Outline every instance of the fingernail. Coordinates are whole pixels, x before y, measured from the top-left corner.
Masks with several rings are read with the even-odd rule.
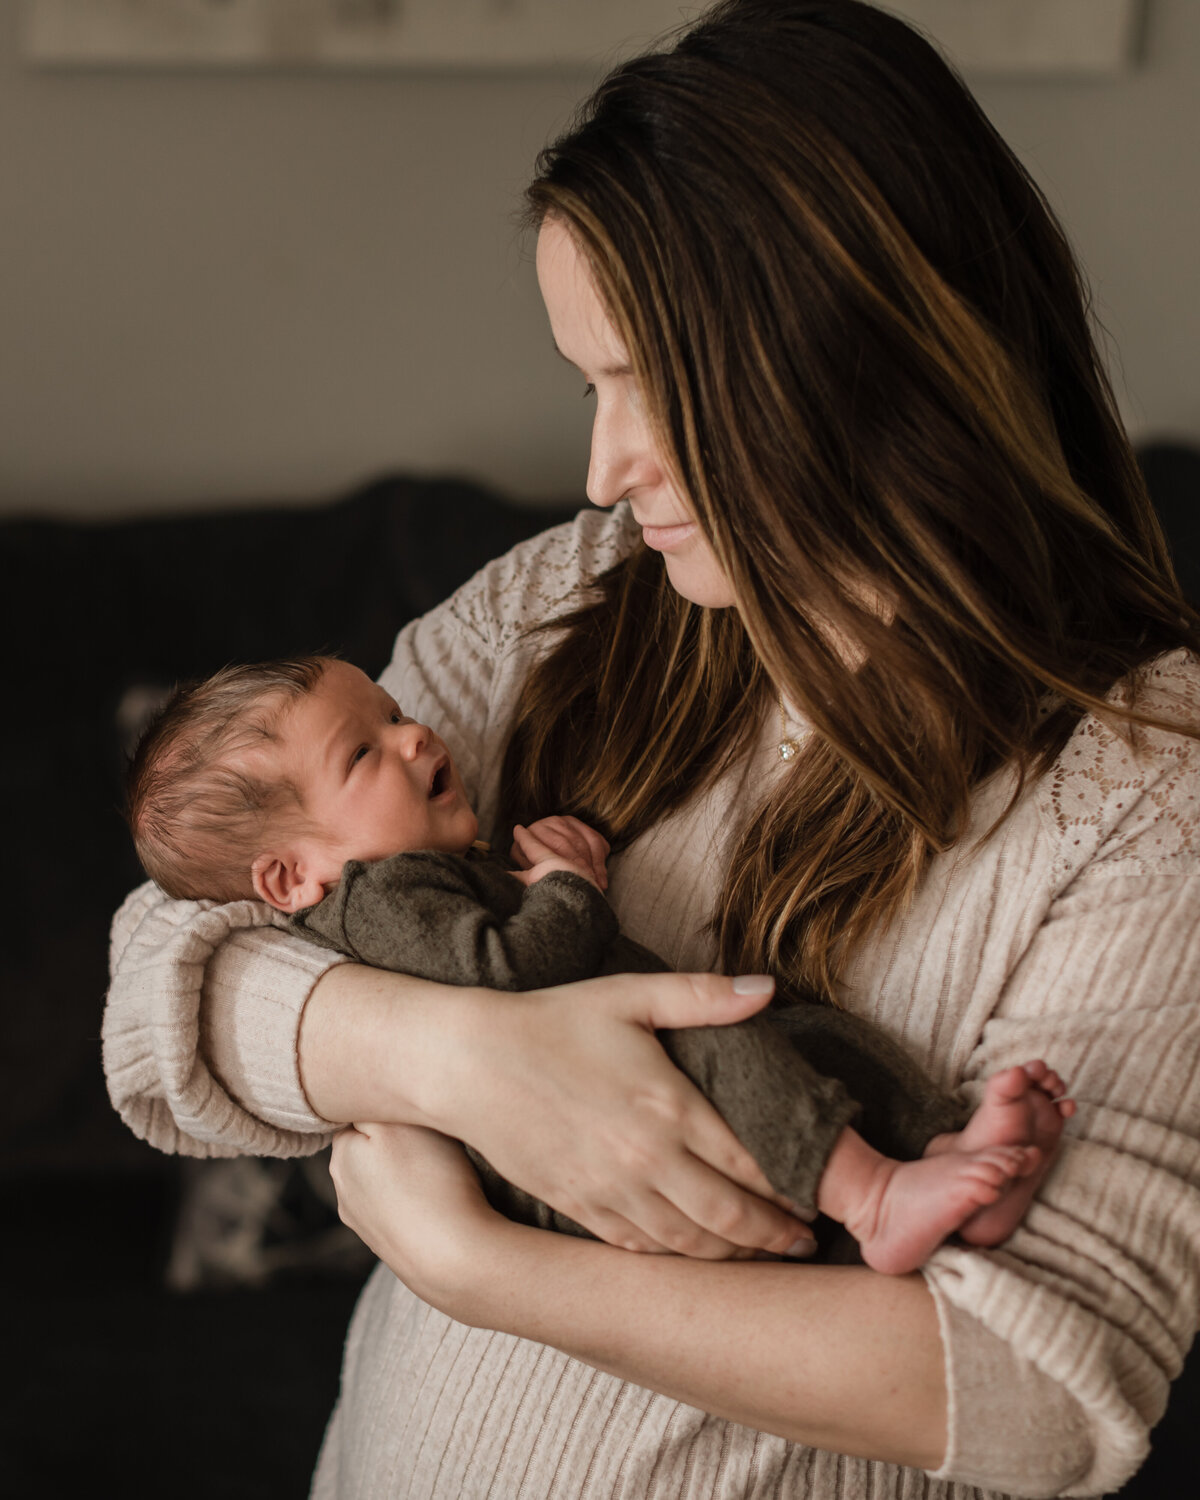
[[[735,994],[746,996],[760,996],[773,994],[775,986],[775,980],[769,975],[739,975],[732,980],[732,987]]]
[[[805,1259],[810,1258],[816,1253],[817,1247],[815,1240],[810,1237],[801,1237],[790,1246],[786,1253],[789,1258]]]

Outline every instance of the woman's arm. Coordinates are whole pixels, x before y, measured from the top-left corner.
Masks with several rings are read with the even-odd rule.
[[[943,1354],[934,1302],[920,1277],[882,1277],[863,1268],[735,1261],[707,1262],[668,1256],[633,1256],[598,1245],[510,1225],[489,1247],[493,1272],[502,1279],[507,1297],[500,1328],[556,1347],[589,1364],[730,1420],[822,1449],[927,1469],[940,1466],[946,1443],[946,1395]]]
[[[770,981],[736,982],[716,975],[638,974],[516,994],[444,986],[347,964],[324,976],[305,1009],[299,1036],[300,1071],[307,1096],[321,1116],[338,1121],[377,1119],[426,1126],[475,1146],[502,1176],[571,1217],[611,1244],[715,1258],[742,1248],[784,1253],[808,1244],[808,1228],[766,1199],[776,1197],[760,1168],[697,1089],[671,1064],[653,1035],[654,1028],[730,1023],[758,1011],[772,992]]]
[[[774,1262],[710,1262],[671,1256],[631,1255],[603,1245],[510,1224],[489,1208],[459,1147],[433,1132],[371,1125],[338,1136],[333,1165],[343,1217],[417,1294],[459,1320],[550,1344],[593,1366],[731,1420],[821,1448],[925,1468],[938,1466],[945,1448],[946,1402],[942,1349],[933,1301],[919,1277],[888,1278],[859,1267],[803,1266]]]
[[[595,982],[517,996],[444,986],[352,965],[281,930],[271,907],[251,901],[221,904],[173,901],[148,884],[132,894],[114,920],[111,985],[104,1025],[104,1060],[111,1098],[131,1130],[161,1150],[195,1156],[307,1154],[327,1143],[337,1122],[372,1118],[429,1124],[475,1145],[504,1176],[608,1239],[640,1249],[667,1246],[695,1255],[722,1256],[741,1247],[783,1251],[807,1235],[807,1228],[765,1198],[774,1196],[760,1169],[697,1090],[671,1065],[653,1036],[653,1027],[738,1021],[763,1005],[770,987],[737,997],[729,980],[657,974],[608,984],[599,998]]]
[[[343,959],[282,932],[280,915],[261,902],[243,901],[224,904],[172,900],[150,882],[130,894],[114,917],[110,953],[111,980],[103,1023],[103,1060],[110,1096],[120,1116],[135,1134],[163,1152],[202,1157],[244,1154],[289,1157],[313,1153],[329,1142],[332,1125],[313,1111],[299,1081],[296,1038],[301,1015],[316,979]]]

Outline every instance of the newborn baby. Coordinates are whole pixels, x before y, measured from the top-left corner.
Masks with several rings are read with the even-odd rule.
[[[664,970],[664,962],[622,934],[604,895],[608,844],[598,832],[573,817],[551,817],[513,829],[512,868],[477,841],[478,822],[449,751],[432,729],[407,717],[386,691],[356,668],[331,657],[312,657],[225,669],[207,681],[178,690],[144,736],[128,772],[128,817],[146,871],[172,896],[226,901],[255,897],[288,914],[293,931],[362,962],[444,983],[523,991],[611,973]],[[994,1075],[972,1117],[883,1034],[849,1013],[799,997],[782,996],[769,1011],[737,1025],[659,1032],[666,1053],[712,1102],[776,1188],[805,1219],[827,1214],[854,1235],[865,1263],[887,1274],[913,1271],[952,1233],[977,1246],[1006,1239],[1023,1215],[1073,1108],[1057,1075],[1038,1060]],[[513,1219],[564,1232],[586,1234],[575,1222],[505,1181],[467,1144],[490,1201]]]

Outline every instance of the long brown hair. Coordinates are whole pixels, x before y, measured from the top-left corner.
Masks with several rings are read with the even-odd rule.
[[[737,610],[704,611],[679,598],[643,547],[604,579],[530,678],[509,749],[505,787],[514,817],[570,808],[628,841],[696,792],[746,749],[774,692],[782,689],[814,725],[801,753],[749,822],[732,858],[715,922],[721,965],[732,972],[762,969],[828,996],[847,954],[873,926],[900,911],[930,857],[963,834],[975,788],[1004,763],[1024,777],[1049,765],[1080,715],[1149,656],[1181,644],[1198,647],[1200,620],[1183,601],[1090,333],[1086,290],[1068,245],[1043,197],[949,67],[908,25],[854,0],[725,0],[670,48],[623,65],[602,83],[571,130],[542,154],[527,200],[531,222],[562,221],[582,251],[645,395],[660,446],[735,590]]]

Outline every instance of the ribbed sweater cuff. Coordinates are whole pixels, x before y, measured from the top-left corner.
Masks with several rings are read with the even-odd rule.
[[[1092,1443],[1084,1411],[1070,1393],[944,1296],[935,1278],[926,1278],[936,1304],[944,1350],[948,1396],[947,1449],[942,1465],[930,1477],[1037,1499],[1072,1492],[1072,1487],[1092,1466]]]
[[[215,950],[205,976],[201,1017],[201,1051],[229,1096],[260,1121],[290,1135],[326,1137],[334,1127],[313,1110],[305,1093],[299,1065],[298,1040],[303,1009],[318,979],[345,958],[270,927],[243,933]],[[294,1144],[281,1142],[270,1154],[293,1154]],[[303,1149],[316,1149],[323,1141],[308,1141]]]

